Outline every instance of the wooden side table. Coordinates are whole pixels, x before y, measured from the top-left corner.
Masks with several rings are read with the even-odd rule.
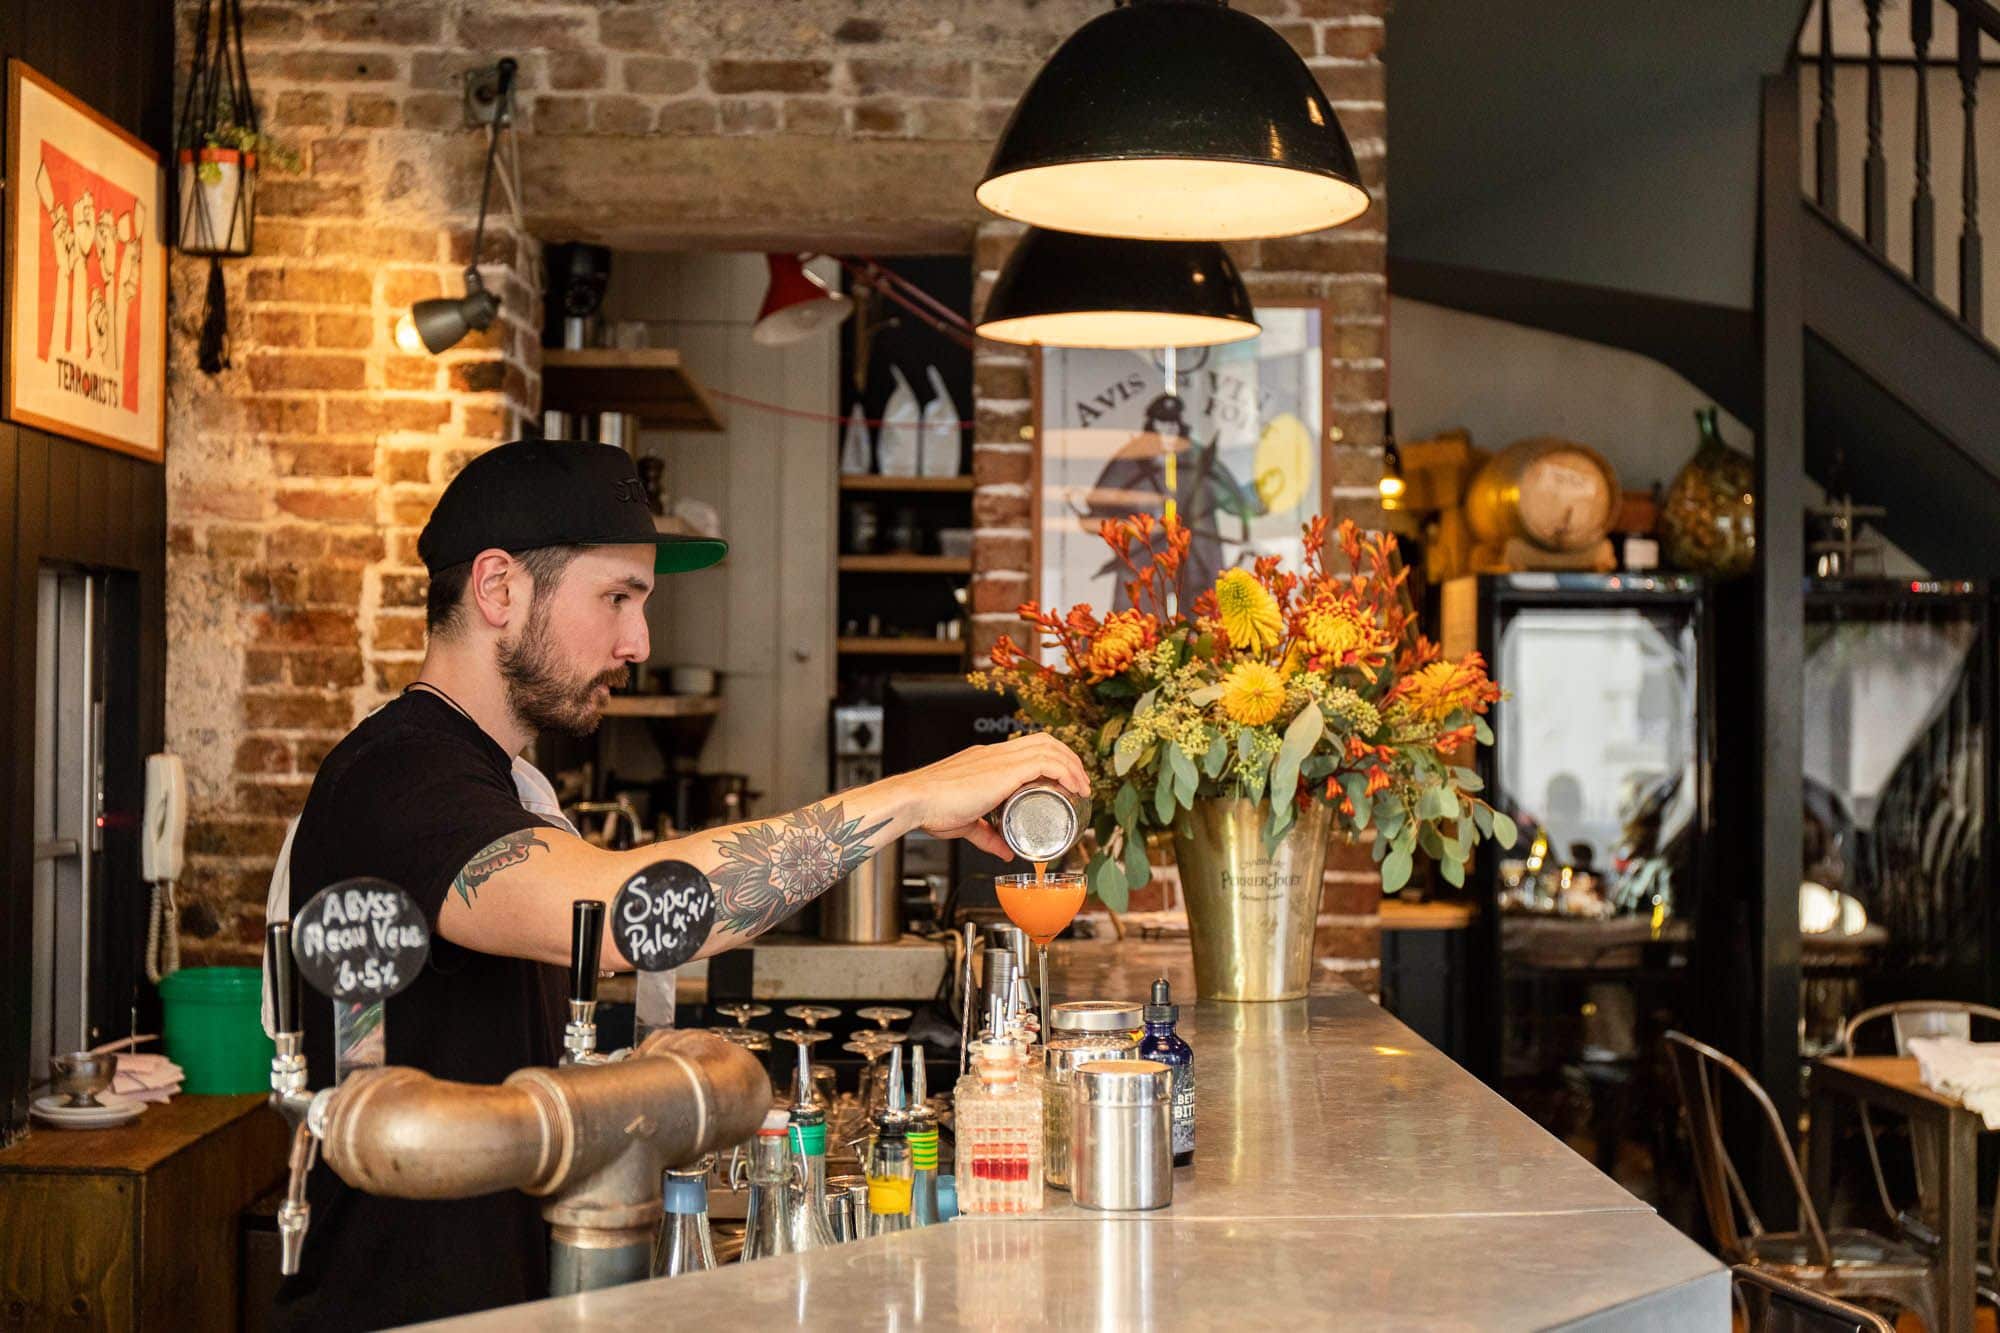
[[[131,1126],[95,1131],[60,1130],[39,1125],[0,1156],[0,1328],[65,1326],[149,1330],[234,1330],[238,1325],[238,1213],[285,1172],[286,1126],[260,1094],[229,1096],[184,1095],[147,1109]]]
[[[1832,1161],[1836,1113],[1845,1104],[1866,1104],[1892,1111],[1934,1134],[1940,1151],[1938,1217],[1941,1240],[1937,1271],[1938,1309],[1944,1333],[1972,1333],[1974,1326],[1977,1242],[1976,1191],[1977,1137],[1983,1130],[1982,1119],[1955,1100],[1924,1085],[1916,1058],[1887,1056],[1826,1057],[1814,1063],[1810,1083],[1810,1137],[1807,1149],[1808,1189],[1824,1217],[1832,1200]]]

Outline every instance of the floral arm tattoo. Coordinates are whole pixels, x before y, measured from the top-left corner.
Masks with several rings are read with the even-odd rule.
[[[874,853],[867,839],[891,822],[886,819],[862,829],[860,819],[846,819],[841,803],[812,805],[778,819],[748,826],[716,845],[722,863],[709,875],[718,895],[716,926],[747,935],[759,934],[836,883]]]
[[[478,888],[495,874],[525,861],[535,849],[548,850],[548,845],[529,828],[497,839],[475,854],[450,884],[468,907],[472,906]]]

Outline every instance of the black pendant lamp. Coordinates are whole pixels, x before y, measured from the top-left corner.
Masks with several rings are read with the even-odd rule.
[[[1228,343],[1254,337],[1259,333],[1250,298],[1232,260],[1218,242],[1137,241],[1031,228],[1026,232],[999,273],[976,333],[994,341],[1078,348],[1164,348]]]
[[[1350,145],[1315,77],[1287,41],[1268,25],[1217,0],[1131,0],[1077,29],[1053,54],[1014,109],[975,197],[999,215],[1064,231],[1155,239],[1239,239],[1292,235],[1340,225],[1362,214],[1370,204]]]

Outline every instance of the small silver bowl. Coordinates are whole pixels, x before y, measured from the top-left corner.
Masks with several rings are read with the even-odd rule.
[[[68,1095],[67,1105],[74,1108],[101,1106],[96,1095],[110,1087],[114,1079],[119,1057],[115,1053],[76,1052],[51,1058],[52,1082],[55,1093]]]

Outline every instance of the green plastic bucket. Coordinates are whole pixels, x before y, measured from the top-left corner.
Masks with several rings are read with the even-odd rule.
[[[261,1023],[262,972],[256,967],[196,967],[175,971],[159,983],[164,1013],[163,1037],[167,1056],[184,1070],[183,1092],[199,1094],[232,1094],[264,1092],[270,1087],[270,1065],[274,1048]]]

